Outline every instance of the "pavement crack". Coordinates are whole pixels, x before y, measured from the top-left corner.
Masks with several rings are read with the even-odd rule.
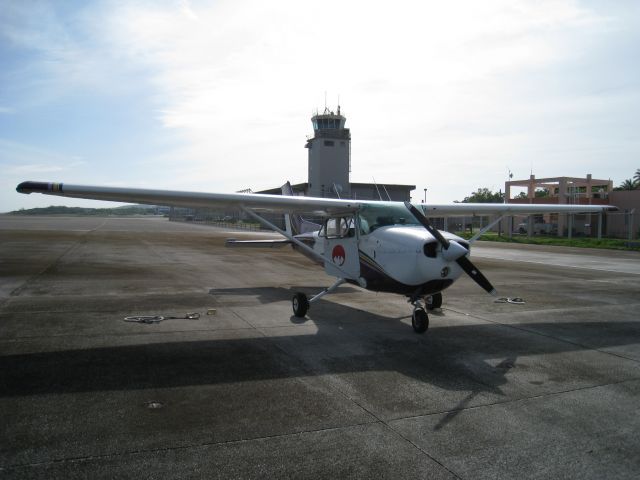
[[[518,324],[509,324],[489,319],[477,314],[468,313],[447,307],[447,310],[495,325],[535,335],[542,337],[551,339],[588,350],[596,351],[600,353],[631,361],[635,363],[640,363],[640,359],[631,357],[599,348],[595,346],[574,341],[547,333],[542,332],[524,327]]]
[[[373,425],[380,422],[375,421],[361,422],[335,427],[329,427],[314,429],[309,429],[286,433],[242,438],[213,442],[202,442],[171,447],[130,450],[119,452],[112,452],[103,454],[78,456],[52,459],[47,461],[35,462],[0,466],[0,471],[4,470],[35,467],[59,464],[64,463],[84,462],[98,459],[113,458],[145,454],[186,450],[194,448],[213,447],[217,446],[239,444],[257,441],[292,437],[310,434],[343,430],[361,426]]]
[[[473,410],[490,407],[504,405],[513,404],[526,401],[563,395],[570,393],[590,390],[640,381],[640,377],[603,384],[585,386],[553,392],[550,392],[536,395],[526,396],[510,399],[485,403],[477,405],[465,406],[465,407],[417,415],[401,416],[388,420],[394,422],[404,420],[457,413],[469,410]]]

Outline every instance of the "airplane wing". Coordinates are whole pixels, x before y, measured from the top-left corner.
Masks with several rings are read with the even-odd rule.
[[[427,205],[423,207],[425,216],[430,217],[463,216],[511,215],[527,215],[551,213],[598,213],[608,210],[616,210],[616,207],[608,205],[555,204],[540,204],[494,203],[452,203],[448,204]]]
[[[237,209],[246,208],[260,212],[283,213],[303,213],[321,216],[326,216],[357,211],[364,207],[376,205],[405,208],[403,202],[363,200],[346,200],[297,196],[288,196],[245,193],[213,193],[146,189],[79,185],[60,183],[26,181],[19,184],[16,189],[20,193],[28,194],[35,193],[69,197],[111,201],[196,208],[214,208]],[[453,203],[433,205],[415,205],[424,209],[425,217],[439,217],[461,215],[469,216],[482,215],[524,215],[550,213],[598,213],[615,207],[599,205],[516,204],[481,203]]]
[[[213,193],[112,187],[79,185],[60,183],[38,182],[27,181],[19,184],[16,190],[21,194],[40,193],[59,196],[121,202],[194,208],[214,208],[239,209],[243,207],[258,211],[276,213],[308,213],[321,216],[325,216],[340,212],[356,211],[359,207],[359,202],[351,200],[344,200],[295,196],[289,196],[243,193]]]

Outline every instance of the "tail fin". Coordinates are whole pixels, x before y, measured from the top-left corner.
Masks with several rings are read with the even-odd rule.
[[[319,230],[321,226],[312,222],[310,222],[304,219],[299,215],[291,214],[285,214],[285,228],[286,232],[292,235],[296,235]],[[294,196],[293,190],[289,181],[287,181],[281,188],[283,196]]]

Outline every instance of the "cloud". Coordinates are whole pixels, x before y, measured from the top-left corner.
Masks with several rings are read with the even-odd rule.
[[[637,30],[608,7],[604,15],[573,0],[422,2],[403,0],[384,2],[222,0],[217,2],[177,1],[110,1],[90,3],[78,10],[50,3],[10,4],[9,12],[0,13],[0,31],[11,44],[36,53],[22,64],[25,98],[47,101],[81,90],[99,99],[135,92],[131,102],[151,101],[152,109],[145,113],[157,121],[159,147],[141,161],[143,174],[133,174],[128,158],[111,166],[128,183],[175,188],[231,191],[247,187],[256,189],[306,179],[305,137],[311,133],[310,116],[324,105],[324,92],[328,92],[328,105],[334,109],[339,95],[353,135],[353,180],[419,184],[427,184],[441,202],[461,198],[480,186],[500,183],[509,166],[517,176],[527,176],[532,163],[551,169],[539,175],[579,174],[607,156],[602,145],[617,143],[625,124],[634,124],[628,113],[639,100],[630,93],[605,93],[619,72],[603,69],[593,55],[599,47],[606,58],[607,39],[620,29]],[[32,155],[17,166],[64,166],[66,161],[41,161]],[[113,139],[123,144],[140,141],[139,132],[132,128],[129,138]],[[638,152],[638,146],[629,139],[628,150]],[[637,86],[632,77],[623,81]],[[161,140],[171,137],[170,146]]]
[[[10,2],[4,5],[0,17],[0,39],[4,39],[6,56],[15,55],[19,58],[10,75],[5,73],[7,80],[4,86],[8,89],[14,99],[30,107],[57,101],[62,97],[76,94],[80,91],[109,96],[121,95],[141,83],[126,81],[138,73],[135,64],[122,62],[118,51],[104,41],[103,23],[99,17],[106,14],[107,4],[89,3],[80,8],[74,6],[43,1],[27,2]]]
[[[132,62],[149,65],[156,94],[157,116],[165,127],[181,132],[186,147],[166,157],[169,164],[177,158],[188,158],[195,176],[212,180],[246,178],[246,163],[258,178],[263,174],[276,180],[261,164],[272,166],[276,159],[286,171],[295,168],[304,176],[304,151],[283,149],[283,145],[298,145],[309,129],[306,123],[313,106],[322,106],[321,93],[329,90],[333,104],[340,93],[354,133],[354,142],[370,145],[378,143],[377,151],[363,150],[374,159],[402,151],[406,143],[422,147],[422,155],[437,148],[441,141],[424,138],[441,130],[444,125],[482,125],[505,100],[507,77],[546,68],[576,53],[566,39],[570,31],[598,28],[602,20],[573,2],[532,2],[518,1],[430,3],[400,1],[393,4],[373,2],[304,2],[223,1],[210,5],[185,6],[184,1],[158,8],[155,4],[121,4],[107,20],[110,42]],[[442,156],[455,147],[453,138],[435,153]],[[499,114],[507,123],[515,111],[507,105]],[[489,150],[500,146],[495,134],[494,141],[481,141]],[[486,127],[465,131],[471,137],[481,135]]]
[[[86,164],[85,160],[76,156],[67,155],[57,152],[40,148],[36,146],[18,143],[0,138],[0,164],[6,177],[8,176],[15,177],[16,180],[23,180],[22,175],[36,175],[68,171],[75,169]]]

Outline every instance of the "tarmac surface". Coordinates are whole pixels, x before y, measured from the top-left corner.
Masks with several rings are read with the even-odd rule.
[[[0,217],[0,478],[465,478],[639,478],[640,474],[640,263],[639,253],[475,243],[471,257],[504,297],[523,297],[526,304],[497,303],[466,277],[444,292],[443,310],[430,315],[431,327],[425,335],[415,334],[410,325],[411,306],[401,297],[344,286],[312,306],[306,319],[292,317],[290,300],[297,289],[313,294],[333,283],[322,270],[289,249],[225,249],[224,238],[257,236],[157,218]],[[148,324],[123,321],[132,315],[180,315],[201,312],[199,320],[175,319]]]

